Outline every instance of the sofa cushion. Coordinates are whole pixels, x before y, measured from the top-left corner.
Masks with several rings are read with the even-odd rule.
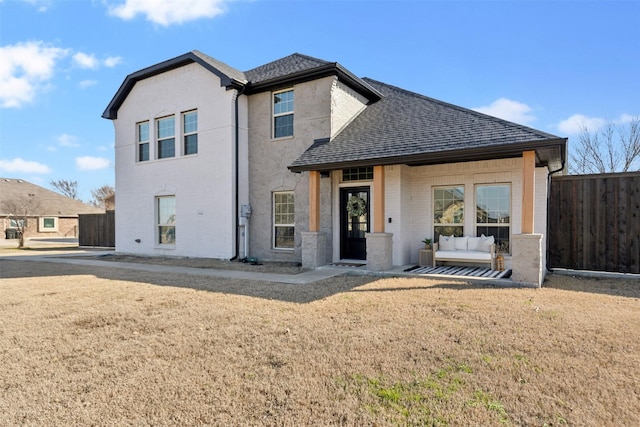
[[[470,251],[479,251],[480,249],[479,245],[480,247],[481,238],[479,237],[469,237],[467,243],[467,249]]]
[[[466,251],[467,249],[467,243],[468,237],[464,236],[465,237],[454,237],[454,242],[455,250],[461,250]]]
[[[439,250],[435,252],[436,259],[441,260],[462,260],[471,262],[478,261],[491,261],[491,254],[486,252],[478,251],[443,251]]]
[[[455,242],[454,237],[453,235],[449,236],[445,236],[441,235],[439,238],[439,250],[450,251],[455,251]]]
[[[495,242],[494,236],[484,236],[484,234],[482,234],[480,238],[481,239],[480,241],[479,250],[485,252],[491,252],[491,247]]]

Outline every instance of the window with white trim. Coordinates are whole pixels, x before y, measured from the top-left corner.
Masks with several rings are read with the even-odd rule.
[[[138,162],[148,161],[150,157],[149,144],[149,121],[137,123],[137,158]]]
[[[290,191],[285,192],[273,192],[273,247],[276,249],[294,249],[295,218],[294,211],[294,193]]]
[[[161,197],[157,197],[157,220],[158,244],[175,244],[176,234],[175,226],[176,220],[176,202],[174,196],[165,196]]]
[[[182,117],[183,121],[183,154],[186,155],[197,154],[198,150],[198,136],[197,132],[198,128],[198,116],[197,111],[191,111],[183,113]]]
[[[157,155],[158,159],[175,157],[175,116],[169,116],[163,118],[157,119],[156,123],[157,127],[157,148],[158,146]]]
[[[58,231],[58,221],[56,217],[40,217],[39,220],[39,232],[54,232]]]
[[[273,138],[279,138],[293,136],[294,110],[294,91],[292,89],[284,91],[273,93]]]
[[[511,208],[511,184],[489,184],[487,185],[476,185],[476,235],[494,236],[496,248],[507,253],[510,251],[510,230]]]
[[[434,187],[434,196],[433,200],[434,204],[434,215],[433,219],[434,225],[434,241],[438,243],[439,235],[452,236],[464,236],[464,186],[451,186],[449,187]]]

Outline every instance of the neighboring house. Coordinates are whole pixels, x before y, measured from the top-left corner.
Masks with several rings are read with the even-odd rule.
[[[78,215],[88,213],[99,213],[103,210],[85,204],[80,201],[72,199],[50,190],[41,187],[21,179],[0,178],[0,220],[2,224],[2,238],[17,238],[18,232],[24,229],[24,238],[41,237],[78,237]]]
[[[547,185],[550,174],[564,170],[567,139],[429,98],[367,78],[358,78],[341,65],[298,54],[294,54],[243,73],[196,50],[128,75],[103,114],[115,127],[117,213],[116,218],[116,250],[129,253],[223,258],[252,257],[267,260],[301,262],[310,268],[342,260],[362,260],[372,270],[387,270],[394,266],[417,263],[421,239],[442,234],[469,235],[493,235],[509,251],[514,280],[540,284],[545,272],[545,249]]]

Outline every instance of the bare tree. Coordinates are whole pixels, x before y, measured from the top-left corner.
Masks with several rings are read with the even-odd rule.
[[[50,184],[55,190],[67,197],[76,200],[80,200],[78,197],[78,181],[72,181],[61,179],[56,181],[52,180]]]
[[[15,226],[19,231],[19,248],[24,248],[24,239],[25,233],[29,220],[37,220],[37,217],[40,213],[41,207],[40,202],[34,194],[25,194],[13,199],[3,202],[3,210],[8,212],[10,220],[15,224]]]
[[[640,117],[636,117],[626,124],[616,124],[610,121],[605,124],[599,131],[590,131],[587,126],[582,126],[579,138],[579,142],[571,158],[570,171],[575,174],[582,174],[616,172],[624,172],[636,170],[640,170]]]
[[[91,189],[92,199],[89,203],[93,206],[101,208],[105,208],[105,199],[114,194],[115,194],[115,188],[109,185],[104,185],[100,187],[92,190]]]

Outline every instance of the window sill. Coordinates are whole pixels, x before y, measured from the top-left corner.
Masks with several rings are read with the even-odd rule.
[[[292,136],[288,136],[276,138],[272,137],[271,140],[272,141],[280,141],[294,139],[295,136],[293,134]]]

